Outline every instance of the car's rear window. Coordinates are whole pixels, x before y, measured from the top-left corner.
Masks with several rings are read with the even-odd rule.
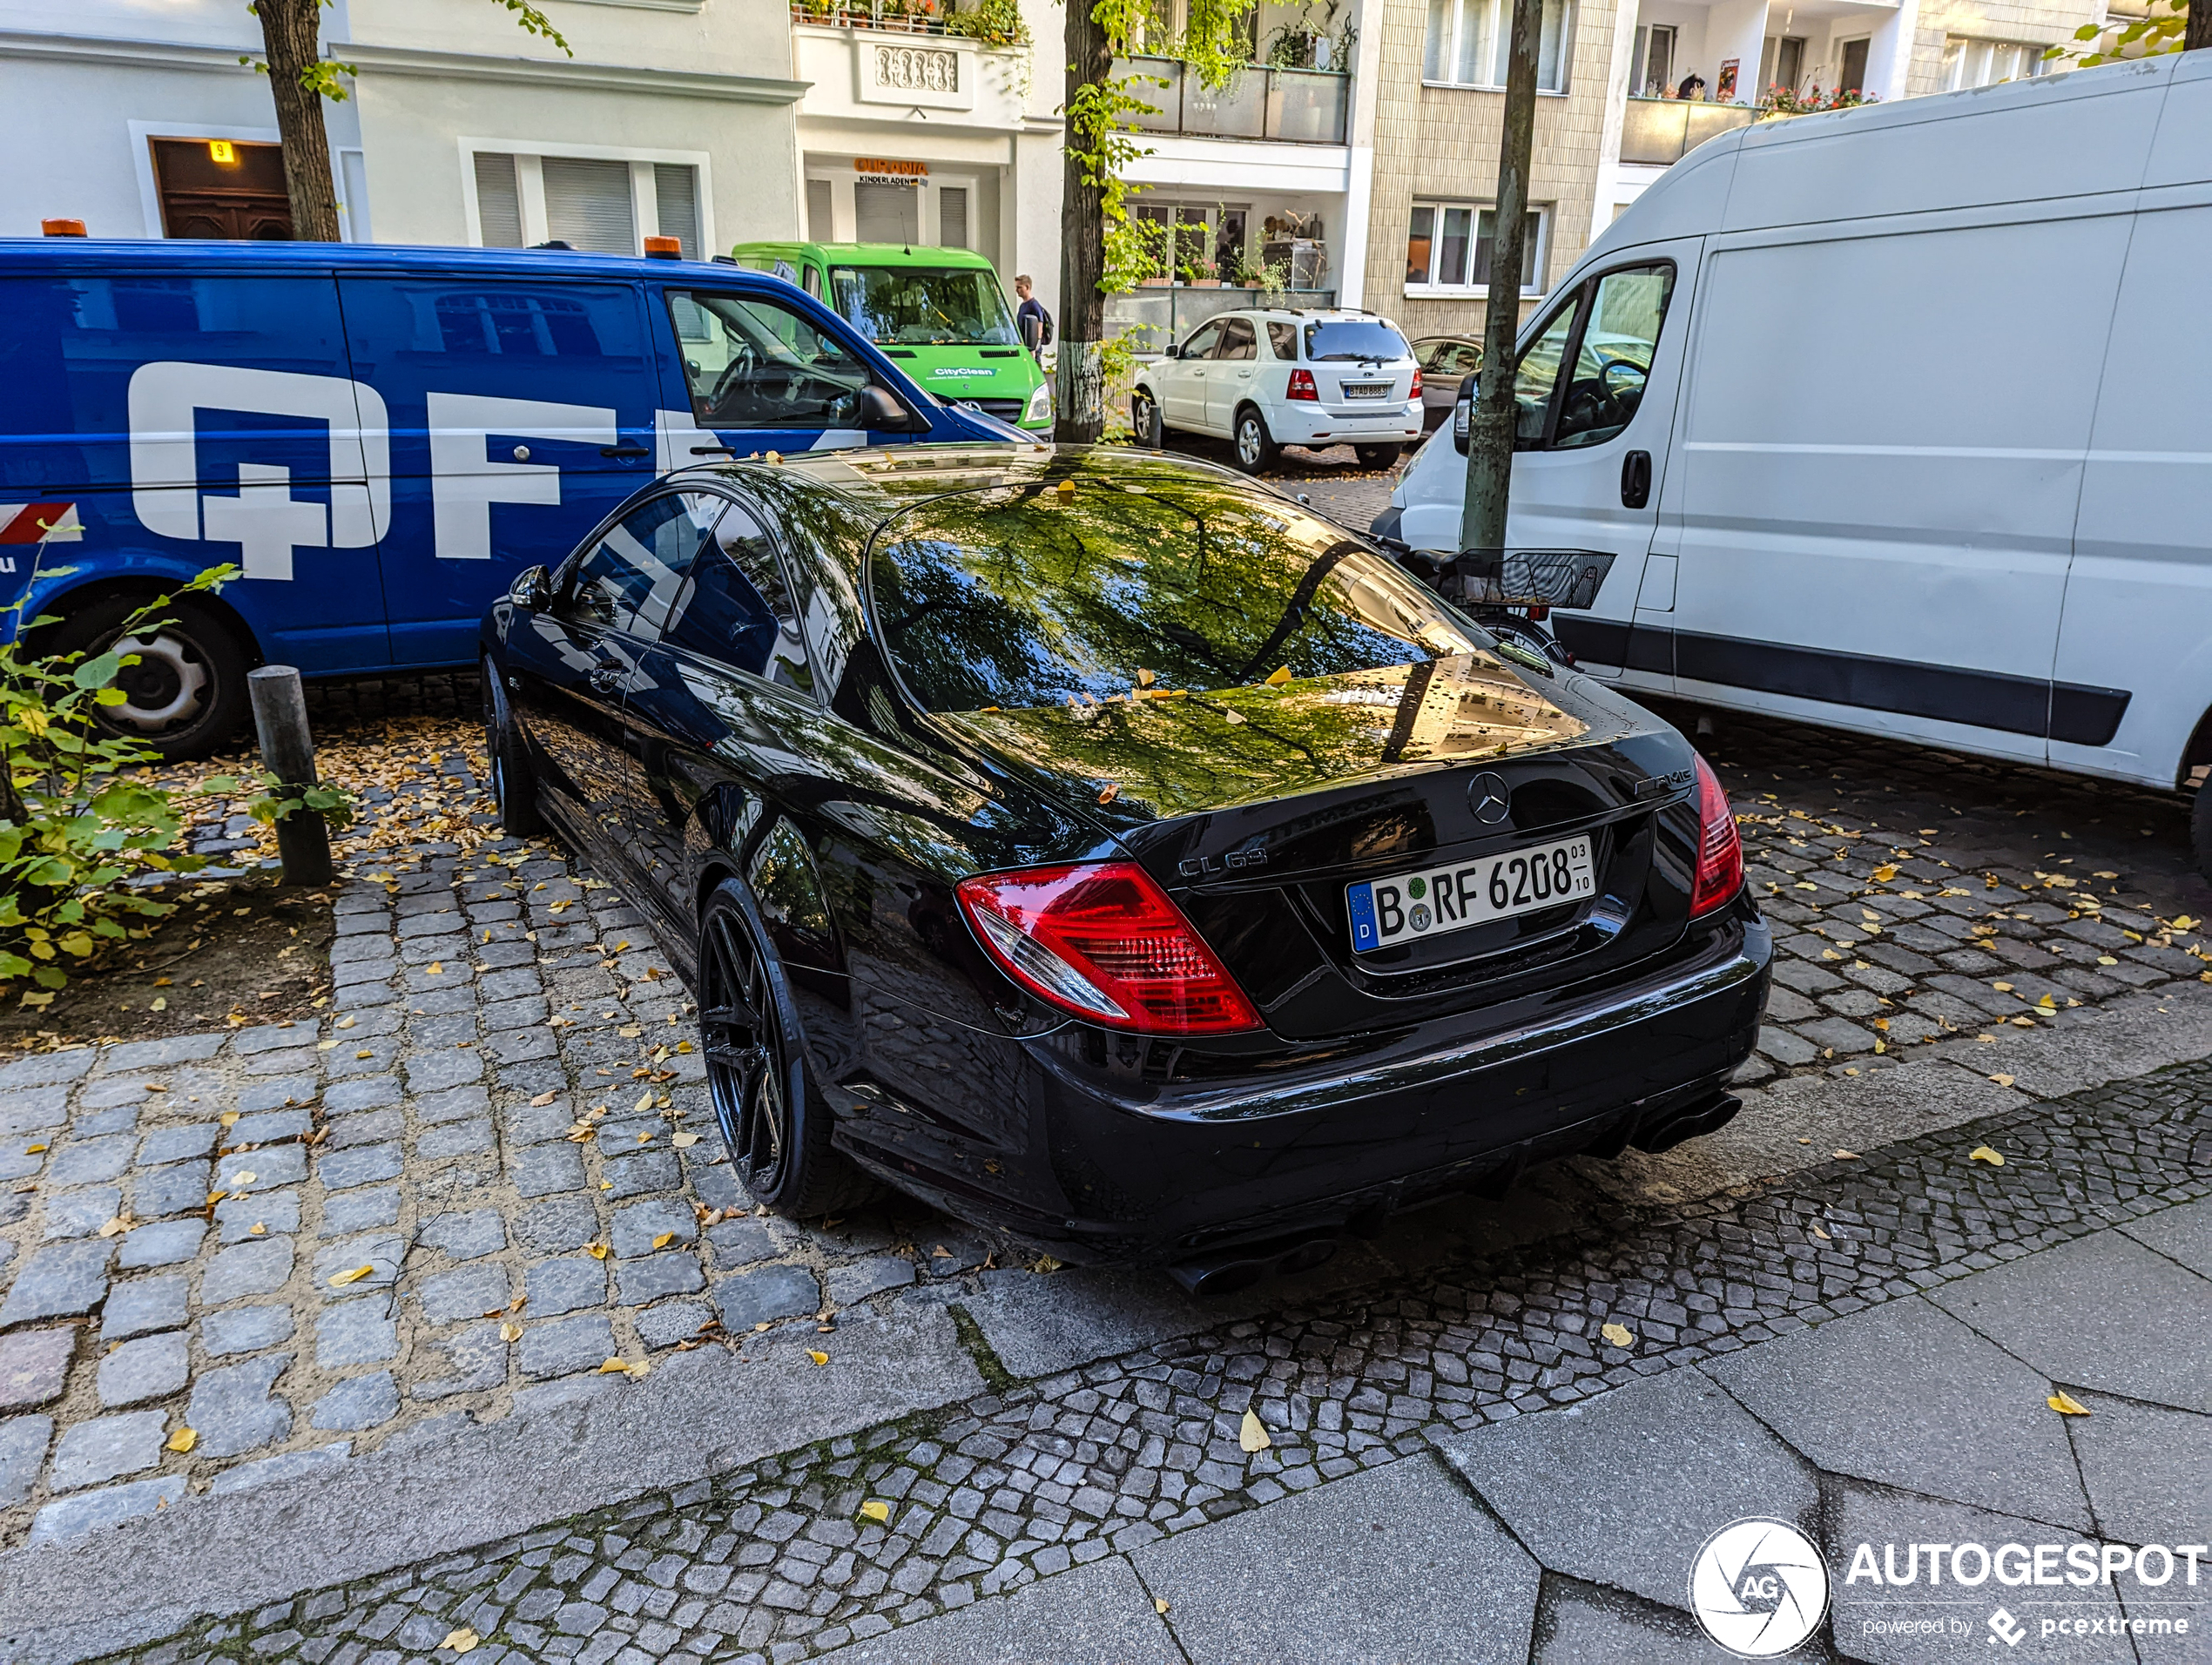
[[[1305,328],[1306,358],[1312,361],[1393,361],[1407,356],[1408,347],[1404,337],[1395,327],[1378,320],[1360,320],[1305,324]]]
[[[1147,486],[1083,480],[1071,495],[1050,487],[1006,489],[934,500],[886,526],[875,542],[869,578],[880,639],[910,691],[927,711],[1015,710],[1125,698],[1138,689],[1206,691],[1251,685],[1286,667],[1293,677],[1318,677],[1474,652],[1487,645],[1462,619],[1389,562],[1324,521],[1251,489],[1193,481]]]

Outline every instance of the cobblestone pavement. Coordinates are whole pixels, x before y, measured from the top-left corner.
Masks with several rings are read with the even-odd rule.
[[[986,1244],[949,1221],[894,1203],[823,1230],[746,1211],[707,1115],[682,990],[622,899],[550,851],[495,841],[469,857],[434,841],[357,869],[337,899],[331,1005],[320,1020],[43,1055],[0,1069],[0,1543],[57,1537],[361,1453],[426,1420],[496,1418],[700,1339],[834,1323],[840,1310],[975,1297],[1096,1337],[1095,1285],[986,1271]],[[2188,864],[2177,802],[1779,725],[1730,720],[1710,740],[1743,812],[1751,879],[1782,932],[1771,1021],[1747,1075],[1858,1074],[1909,1056],[1953,1055],[1985,1069],[1998,1024],[2065,1028],[2111,1001],[2201,976],[2202,940],[2177,925],[2212,900]],[[320,691],[323,727],[474,705],[468,677]],[[482,811],[459,731],[395,823],[435,829]],[[1543,1182],[1560,1217],[1597,1219],[1642,1195],[1635,1172],[1574,1165]],[[1308,1289],[1393,1264],[1352,1255]],[[1413,1246],[1415,1261],[1452,1239],[1432,1231]]]
[[[1253,1534],[1318,1530],[1295,1495],[1361,1474],[1324,1514],[1358,1536],[1443,1507],[1417,1465],[1447,1454],[1515,1528],[1521,1546],[1472,1507],[1461,1510],[1484,1554],[1469,1571],[1515,1577],[1503,1645],[1460,1646],[1451,1657],[1527,1657],[1542,1561],[1546,1619],[1532,1629],[1543,1660],[1689,1658],[1681,1569],[1696,1541],[1669,1547],[1663,1574],[1637,1570],[1639,1475],[1615,1472],[1616,1511],[1562,1493],[1529,1499],[1541,1452],[1496,1446],[1497,1425],[1658,1378],[1589,1407],[1593,1423],[1675,1393],[1698,1365],[1835,1472],[1907,1489],[1873,1500],[1939,1515],[1953,1503],[2004,1508],[2084,1532],[2092,1526],[2068,1458],[2066,1495],[2033,1493],[2058,1419],[2038,1409],[2034,1432],[1931,1427],[1926,1375],[2024,1369],[1961,1326],[1941,1347],[1993,1355],[1931,1365],[1894,1337],[1884,1379],[1820,1381],[1832,1404],[1797,1432],[1789,1395],[1759,1399],[1776,1366],[1874,1310],[1902,1310],[1883,1334],[1959,1310],[2040,1360],[2031,1375],[2201,1412],[2203,1285],[2204,1209],[2169,1212],[2212,1193],[2212,1066],[2195,1065],[1903,1143],[1729,1205],[1628,1215],[1500,1255],[1456,1257],[1400,1287],[1308,1303],[1039,1380],[1009,1380],[968,1402],[559,1523],[476,1551],[218,1621],[128,1655],[148,1665],[221,1658],[377,1665],[453,1656],[454,1632],[469,1631],[482,1661],[802,1660],[1095,1562],[1130,1558],[1079,1590],[1093,1619],[1133,1566],[1197,1660],[1296,1656],[1253,1640],[1311,1603],[1287,1560],[1251,1554]],[[2075,1345],[2085,1291],[2067,1291],[2040,1343],[1976,1276],[2122,1224],[2150,1270],[2119,1277],[2121,1321],[2148,1313],[2184,1344],[2139,1375],[2145,1350]],[[1730,1493],[1775,1481],[1766,1513],[1812,1511],[1811,1480],[1782,1473],[1711,1410],[1669,1401],[1637,1455],[1674,1488]],[[1393,1600],[1465,1601],[1397,1560],[1440,1547],[1419,1536],[1392,1556],[1351,1547],[1356,1573]],[[1260,1524],[1211,1569],[1173,1554],[1177,1537],[1254,1511]],[[1595,1574],[1576,1521],[1590,1514],[1628,1548]],[[1733,1454],[1740,1474],[1668,1465],[1676,1444]],[[1908,1473],[1862,1473],[1865,1427]],[[2000,1442],[1969,1463],[1935,1460],[1952,1436]],[[853,1658],[948,1657],[916,1641]],[[1827,1486],[1831,1513],[1867,1497]],[[1271,1442],[1251,1451],[1250,1415]]]

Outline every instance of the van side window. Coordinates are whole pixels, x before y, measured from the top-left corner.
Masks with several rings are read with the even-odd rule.
[[[834,338],[823,334],[799,313],[763,297],[671,289],[666,299],[677,332],[695,420],[704,427],[721,428],[806,429],[858,427],[859,394],[871,381],[870,372]]]
[[[1295,326],[1279,321],[1270,321],[1266,326],[1270,342],[1276,359],[1294,361],[1298,355],[1298,338]]]
[[[726,499],[705,493],[671,493],[649,500],[620,520],[583,555],[569,579],[560,612],[571,623],[651,637],[660,631],[691,569],[702,539],[725,507]]]
[[[1561,398],[1552,447],[1564,448],[1603,443],[1621,433],[1634,418],[1644,390],[1670,296],[1675,268],[1669,264],[1611,271],[1596,280],[1575,353],[1574,371]]]
[[[1518,362],[1514,375],[1515,443],[1518,449],[1540,447],[1545,439],[1561,363],[1566,354],[1581,300],[1579,288],[1558,307]]]

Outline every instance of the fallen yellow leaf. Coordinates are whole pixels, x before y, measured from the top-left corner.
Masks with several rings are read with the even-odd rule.
[[[531,1108],[541,1108],[552,1104],[556,1095],[551,1091],[547,1091],[533,1096],[529,1102]]]
[[[2002,1154],[1988,1145],[1981,1145],[1969,1153],[1969,1160],[1984,1162],[1993,1166],[2002,1166],[2006,1159]],[[2009,1085],[2009,1078],[2006,1079]]]
[[[2047,1398],[2047,1404],[2049,1408],[2061,1415],[2074,1416],[2087,1416],[2092,1414],[2088,1407],[2083,1405],[2060,1389]]]
[[[233,1126],[240,1118],[240,1113],[233,1111],[222,1113],[218,1118],[219,1125],[226,1129]]]
[[[859,1513],[863,1518],[887,1525],[890,1518],[891,1510],[888,1502],[879,1500],[868,1500],[860,1506]]]
[[[370,1049],[364,1048],[357,1050],[355,1056],[357,1060],[364,1060],[373,1057],[374,1053]]]
[[[105,1239],[125,1233],[130,1228],[123,1217],[118,1216],[106,1220],[99,1229],[98,1235]]]
[[[1859,1160],[1858,1153],[1842,1149],[1838,1149],[1832,1152],[1834,1158],[1841,1160]]]
[[[433,961],[426,968],[426,974],[435,975],[442,974],[443,968],[442,961]]]
[[[818,1351],[810,1351],[807,1355],[815,1366],[826,1366],[829,1361],[829,1356],[825,1352]]]
[[[197,1440],[197,1432],[189,1426],[179,1426],[172,1432],[165,1442],[165,1449],[179,1453],[188,1453],[193,1449]]]
[[[633,1106],[633,1113],[643,1113],[651,1109],[653,1106],[654,1095],[651,1091],[646,1091]]]
[[[2015,1082],[2015,1077],[2008,1074],[1994,1073],[1987,1078],[2001,1087],[2012,1087]]]
[[[334,1275],[327,1280],[329,1286],[335,1288],[349,1285],[372,1274],[374,1269],[372,1265],[366,1264]]]
[[[356,1020],[353,1015],[347,1015],[339,1021],[335,1028],[341,1030],[347,1029],[355,1027]]]
[[[473,1650],[480,1645],[481,1638],[474,1629],[467,1627],[462,1627],[450,1631],[439,1645],[442,1649],[448,1649],[458,1655],[464,1655]]]
[[[25,1155],[34,1155],[46,1152],[50,1148],[48,1143],[42,1142],[30,1144],[25,1149]]]
[[[677,1149],[688,1149],[698,1143],[700,1136],[697,1133],[685,1132],[678,1132],[672,1136],[671,1143]]]
[[[595,1258],[604,1260],[609,1252],[608,1246],[604,1242],[594,1242],[585,1244],[586,1251]]]
[[[1163,1616],[1170,1611],[1170,1604],[1163,1598],[1156,1598],[1154,1603],[1157,1614]]]
[[[671,1230],[658,1235],[653,1240],[653,1247],[658,1250],[666,1246],[674,1240],[675,1234]]]
[[[1893,865],[1885,865],[1874,870],[1872,876],[1878,882],[1888,882],[1896,877],[1898,870]]]
[[[1109,804],[1118,796],[1118,784],[1109,782],[1097,794],[1097,801],[1101,806]]]
[[[603,1363],[596,1373],[603,1374],[612,1373],[625,1373],[629,1368],[628,1362],[619,1357],[609,1357]]]
[[[1617,1323],[1608,1323],[1601,1326],[1601,1333],[1603,1338],[1616,1347],[1626,1348],[1633,1345],[1635,1338],[1634,1333],[1625,1326]]]
[[[1824,1241],[1831,1241],[1831,1235],[1817,1223],[1811,1227],[1813,1236]]]
[[[1279,687],[1287,684],[1291,678],[1291,672],[1287,665],[1283,665],[1265,677],[1265,685],[1272,687]]]
[[[1998,992],[2013,992],[2014,986],[2011,982],[2000,981],[1992,982],[1992,988]]]
[[[510,1345],[519,1339],[523,1332],[520,1325],[509,1321],[502,1324],[498,1333],[503,1342]]]
[[[1248,1408],[1244,1413],[1240,1423],[1239,1436],[1240,1449],[1248,1453],[1254,1453],[1270,1448],[1272,1443],[1271,1436],[1254,1412]]]

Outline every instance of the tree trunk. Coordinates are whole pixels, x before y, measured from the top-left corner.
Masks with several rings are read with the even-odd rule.
[[[319,57],[320,0],[257,0],[256,9],[262,28],[268,72],[277,115],[295,240],[336,242],[342,239],[320,95],[302,81]]]
[[[1085,179],[1085,164],[1072,146],[1080,143],[1071,127],[1063,151],[1062,246],[1055,441],[1065,443],[1094,443],[1103,435],[1105,421],[1102,361],[1104,300],[1100,286],[1104,270],[1104,224],[1101,188]],[[1091,0],[1066,0],[1066,71],[1064,110],[1073,111],[1085,85],[1103,86],[1112,78],[1113,54],[1106,31],[1091,15]]]
[[[1514,0],[1486,313],[1484,355],[1471,418],[1461,536],[1462,549],[1501,549],[1505,544],[1517,409],[1514,395],[1514,349],[1518,332],[1529,169],[1531,165],[1542,0]]]
[[[2187,14],[2184,30],[2183,50],[2212,49],[2212,0],[2191,0]]]

